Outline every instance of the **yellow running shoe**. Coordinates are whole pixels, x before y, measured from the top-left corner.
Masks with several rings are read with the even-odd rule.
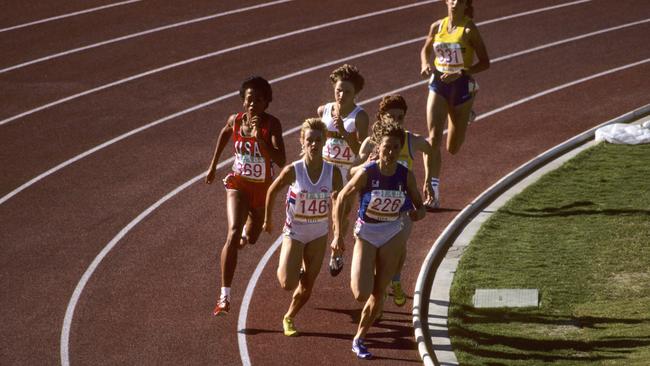
[[[401,281],[391,281],[391,287],[393,291],[393,300],[396,306],[403,306],[406,302],[406,297],[404,292],[401,286]]]
[[[283,325],[284,335],[290,337],[298,336],[299,334],[295,327],[294,322],[293,324],[293,319],[285,316],[283,319]]]

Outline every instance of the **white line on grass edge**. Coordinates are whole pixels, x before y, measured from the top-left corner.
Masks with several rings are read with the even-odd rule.
[[[466,234],[468,219],[474,216],[477,210],[485,205],[487,201],[495,201],[522,182],[529,178],[542,168],[541,164],[557,154],[561,155],[551,161],[544,164],[544,166],[549,165],[575,151],[576,147],[589,139],[593,139],[593,135],[598,128],[615,123],[628,123],[650,112],[650,104],[648,104],[603,123],[569,139],[564,142],[549,149],[530,160],[509,173],[480,194],[467,205],[446,227],[432,246],[424,260],[417,278],[414,294],[412,315],[415,339],[417,343],[420,356],[426,366],[431,366],[435,364],[426,346],[425,337],[435,338],[423,330],[423,322],[428,323],[430,313],[425,316],[421,313],[422,294],[426,280],[433,268],[433,261],[440,253],[450,239],[451,233],[459,232],[458,237]],[[434,344],[433,349],[439,364],[450,365],[458,365],[457,361],[450,344]],[[454,356],[441,361],[438,357],[449,353]],[[508,186],[512,187],[494,197],[494,193],[500,191]],[[437,350],[436,346],[446,348]],[[530,170],[535,172],[529,175]],[[437,339],[445,336],[438,336]],[[489,204],[487,209],[493,204]]]

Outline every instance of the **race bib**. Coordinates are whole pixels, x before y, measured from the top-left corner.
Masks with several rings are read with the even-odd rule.
[[[457,43],[433,43],[434,50],[436,57],[436,67],[440,72],[447,73],[452,73],[459,72],[463,69],[464,63],[461,45]]]
[[[338,138],[327,138],[325,145],[323,147],[322,155],[325,160],[333,163],[338,164],[351,165],[355,159],[355,155],[348,144],[344,139]]]
[[[232,170],[237,174],[247,180],[255,182],[264,182],[266,177],[266,165],[264,157],[254,157],[250,155],[236,154],[235,159]]]
[[[297,193],[296,197],[294,213],[294,217],[296,221],[307,222],[316,222],[325,221],[328,219],[329,209],[329,200],[330,194],[326,192],[310,193],[303,192]]]
[[[404,203],[406,198],[404,192],[392,190],[373,190],[371,193],[371,198],[366,210],[366,215],[371,218],[380,221],[393,221],[399,219],[400,210]]]

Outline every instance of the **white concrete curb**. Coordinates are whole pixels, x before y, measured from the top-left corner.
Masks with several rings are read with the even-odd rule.
[[[415,287],[412,313],[415,339],[418,346],[418,351],[425,365],[458,365],[448,334],[447,317],[450,290],[453,274],[462,254],[476,232],[489,215],[480,212],[484,210],[493,212],[515,194],[549,171],[557,168],[563,163],[587,147],[576,149],[594,138],[595,131],[602,126],[615,123],[629,123],[645,115],[650,114],[650,104],[648,104],[588,130],[544,152],[508,174],[477,197],[460,212],[445,229],[432,246],[421,267]]]

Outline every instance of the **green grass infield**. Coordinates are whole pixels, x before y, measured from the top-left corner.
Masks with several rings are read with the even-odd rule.
[[[499,209],[481,228],[463,256],[453,280],[449,318],[449,329],[453,349],[461,365],[650,365],[650,145],[626,146],[601,143],[583,152],[558,169],[547,174]],[[472,305],[472,297],[476,288],[537,288],[540,293],[540,308],[475,309]]]

